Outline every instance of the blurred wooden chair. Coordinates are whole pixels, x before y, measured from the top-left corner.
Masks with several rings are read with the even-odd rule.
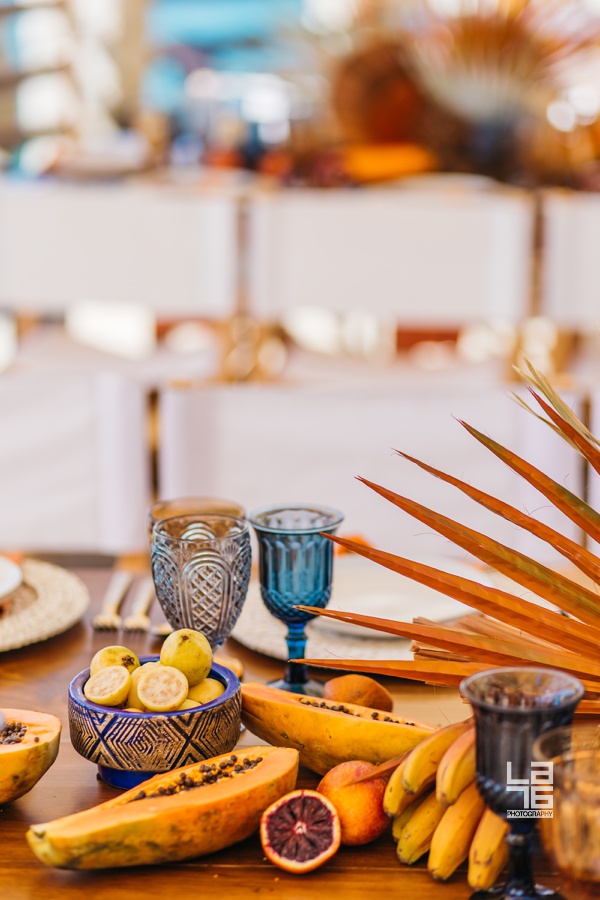
[[[402,379],[359,384],[296,384],[211,386],[202,388],[173,387],[162,392],[159,399],[159,496],[170,497],[194,494],[232,497],[248,510],[275,502],[320,502],[340,508],[345,514],[343,533],[359,533],[376,545],[405,555],[464,555],[458,550],[357,481],[355,475],[363,476],[501,539],[525,552],[553,558],[547,546],[484,510],[458,492],[393,453],[397,448],[531,512],[578,540],[578,532],[538,494],[470,436],[453,417],[460,418],[519,453],[577,493],[583,489],[583,472],[578,455],[551,434],[550,430],[506,395],[504,387],[466,381],[460,385],[442,377],[434,380]]]
[[[153,310],[159,319],[167,320],[187,316],[224,319],[233,314],[237,304],[238,228],[238,205],[234,189],[214,191],[153,184],[95,184],[55,182],[28,183],[0,177],[0,304],[18,311],[59,314],[77,300],[101,300],[141,303]]]
[[[529,314],[534,213],[531,194],[511,190],[454,188],[415,189],[317,191],[306,189],[254,194],[249,203],[248,283],[250,310],[259,318],[279,322],[288,312],[302,306],[321,307],[340,315],[364,310],[391,324],[407,327],[458,328],[466,323],[497,318],[515,322]]]
[[[124,554],[146,550],[145,512],[150,500],[149,455],[146,444],[146,397],[141,387],[115,374],[85,374],[14,371],[0,375],[0,547],[49,552],[74,552]]]
[[[541,281],[540,312],[553,320],[562,331],[584,333],[597,331],[600,324],[600,311],[598,300],[600,293],[600,268],[598,264],[598,233],[600,229],[600,194],[559,190],[547,190],[542,196],[543,246],[541,261]]]
[[[548,332],[546,355],[547,361],[544,365],[540,356],[536,359],[535,352],[527,351],[527,355],[548,371],[569,376],[574,373],[581,383],[597,383],[600,375],[598,352],[600,345],[600,271],[597,261],[597,235],[600,228],[600,194],[560,189],[547,189],[541,195],[541,251],[540,256],[538,313]]]

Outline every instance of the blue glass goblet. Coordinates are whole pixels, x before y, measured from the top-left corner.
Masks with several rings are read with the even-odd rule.
[[[533,883],[531,863],[531,845],[537,816],[552,812],[548,771],[540,771],[532,748],[537,738],[546,731],[571,722],[576,707],[585,692],[577,678],[559,670],[531,667],[506,667],[479,672],[462,681],[460,691],[471,704],[474,713],[476,730],[476,780],[479,791],[489,808],[508,822],[510,830],[506,838],[509,849],[509,869],[507,883],[473,893],[472,900],[536,900],[540,898],[562,900],[562,896],[555,891]]]
[[[331,592],[333,564],[333,543],[324,536],[335,532],[343,519],[343,513],[327,507],[296,504],[289,504],[262,508],[251,513],[249,520],[257,536],[259,551],[259,570],[262,599],[270,613],[288,626],[287,641],[288,659],[300,659],[305,656],[306,642],[305,624],[315,616],[294,608],[298,604],[323,608],[327,606]],[[309,679],[306,664],[288,662],[284,678],[272,685],[285,690],[317,696],[322,696],[322,684]]]

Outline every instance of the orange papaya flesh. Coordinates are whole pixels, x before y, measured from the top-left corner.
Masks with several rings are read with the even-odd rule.
[[[242,684],[242,721],[253,734],[273,745],[298,749],[301,764],[320,774],[324,774],[336,765],[349,760],[362,760],[378,764],[407,752],[436,730],[436,726],[354,704],[325,701],[256,683]]]
[[[86,810],[48,823],[31,826],[26,836],[31,849],[42,862],[59,868],[88,869],[154,864],[177,861],[212,853],[245,839],[258,828],[262,812],[275,800],[294,789],[298,770],[298,753],[291,749],[258,746],[244,748],[235,753],[222,755],[154,777],[118,797]]]
[[[5,722],[4,728],[0,730],[0,805],[19,798],[29,792],[55,761],[58,753],[61,730],[61,721],[53,715],[34,711],[2,708],[0,712]]]

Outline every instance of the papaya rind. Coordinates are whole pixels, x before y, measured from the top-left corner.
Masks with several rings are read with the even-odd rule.
[[[407,752],[436,730],[435,726],[389,714],[402,723],[382,722],[385,713],[351,704],[342,704],[358,715],[351,715],[307,705],[315,702],[315,698],[288,692],[256,683],[242,685],[242,721],[255,736],[275,746],[293,747],[299,751],[301,764],[320,774],[324,774],[336,765],[349,760],[365,760],[376,765]],[[334,701],[327,701],[329,705],[336,705]]]
[[[298,754],[289,748],[243,747],[238,757],[263,757],[262,762],[243,775],[171,796],[150,797],[130,803],[142,788],[149,793],[160,785],[169,783],[182,772],[193,774],[200,763],[152,779],[118,797],[92,808],[48,823],[31,826],[26,836],[32,851],[45,864],[61,868],[92,869],[158,864],[178,861],[215,852],[249,837],[258,828],[262,811],[280,797],[294,789],[298,770]],[[208,761],[217,763],[230,755],[225,754]]]
[[[58,753],[62,726],[60,720],[51,714],[28,710],[9,709],[3,708],[1,712],[6,721],[21,721],[29,726],[23,741],[19,743],[0,745],[0,805],[16,800],[29,792],[56,760]],[[35,743],[35,736],[40,739]]]

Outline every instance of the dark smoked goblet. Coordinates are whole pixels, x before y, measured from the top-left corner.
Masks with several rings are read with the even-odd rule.
[[[488,670],[473,675],[461,682],[460,691],[472,705],[476,727],[476,779],[479,790],[488,807],[507,820],[510,830],[506,838],[509,848],[509,870],[507,883],[472,894],[472,900],[495,898],[510,900],[563,899],[557,892],[534,883],[531,865],[531,844],[537,818],[551,813],[551,770],[536,762],[533,753],[533,742],[545,731],[571,722],[576,707],[585,692],[582,684],[575,678],[561,671],[534,667],[508,667]]]

